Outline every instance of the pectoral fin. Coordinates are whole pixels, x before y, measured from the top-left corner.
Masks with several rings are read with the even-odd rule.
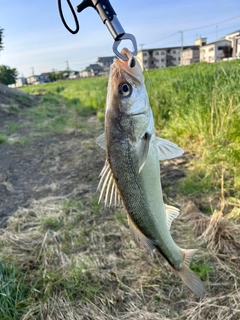
[[[106,142],[105,135],[104,133],[102,134],[101,135],[97,137],[96,142],[99,146],[105,150],[106,150]]]
[[[114,181],[113,175],[111,171],[111,169],[107,161],[107,159],[105,163],[105,164],[100,174],[100,181],[98,185],[97,191],[100,191],[99,202],[104,202],[105,206],[108,207],[113,206],[117,206],[121,204],[121,201],[119,193]]]
[[[146,162],[149,150],[149,146],[151,138],[151,134],[147,132],[143,135],[143,136],[139,141],[137,147],[138,152],[139,166],[139,173],[140,173],[144,166],[145,162]]]
[[[151,250],[155,248],[154,243],[154,241],[153,241],[148,238],[141,232],[132,219],[129,214],[127,214],[129,226],[130,228],[131,234],[136,244],[141,250],[150,249],[152,249]]]
[[[167,219],[167,225],[169,229],[170,229],[172,222],[176,217],[178,217],[180,211],[179,210],[179,209],[173,206],[167,205],[165,203],[165,207]]]
[[[185,152],[175,144],[165,139],[160,138],[156,137],[156,141],[158,148],[158,156],[159,160],[163,160],[170,159],[181,156],[181,155]]]

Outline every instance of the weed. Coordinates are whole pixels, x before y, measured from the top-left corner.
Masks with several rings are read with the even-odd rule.
[[[103,122],[105,118],[105,116],[104,112],[100,111],[97,112],[97,117],[99,121]]]
[[[63,205],[63,212],[67,215],[74,213],[80,212],[78,211],[83,208],[83,203],[79,200],[77,200],[77,201],[70,198],[70,199],[64,202]]]
[[[63,225],[63,219],[62,219],[58,217],[47,217],[42,220],[42,226],[43,230],[52,230],[56,231],[60,229]]]
[[[13,105],[12,104],[9,108],[10,110],[14,112],[18,112],[19,110],[17,106]]]
[[[0,262],[0,319],[4,319],[8,320],[13,319],[19,319],[24,312],[27,306],[27,301],[30,289],[26,283],[24,277],[19,271],[13,263],[7,263],[1,259]]]
[[[7,143],[7,136],[4,134],[0,134],[0,144],[4,144]]]
[[[19,123],[11,122],[8,124],[7,131],[8,129],[8,134],[12,134],[16,132],[19,128],[20,127]]]

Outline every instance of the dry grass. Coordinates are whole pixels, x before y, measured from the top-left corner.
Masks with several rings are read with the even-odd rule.
[[[200,274],[206,284],[206,297],[201,301],[193,295],[171,271],[166,262],[154,252],[147,252],[137,249],[130,236],[125,215],[121,210],[114,212],[96,206],[96,199],[89,199],[84,205],[61,198],[52,197],[32,202],[28,209],[20,209],[10,218],[8,228],[2,232],[0,239],[2,255],[6,261],[17,261],[17,265],[25,276],[25,281],[30,288],[27,307],[22,318],[26,320],[46,319],[51,320],[72,319],[97,320],[118,319],[150,320],[159,319],[186,319],[190,320],[215,319],[238,319],[240,315],[239,268],[239,234],[240,226],[224,219],[216,213],[210,218],[206,217],[199,212],[193,203],[184,203],[182,216],[173,224],[173,235],[179,245],[188,249],[201,243],[202,247],[192,267]]]

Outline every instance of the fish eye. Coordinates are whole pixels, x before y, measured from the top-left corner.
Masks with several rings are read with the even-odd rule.
[[[132,87],[127,83],[121,83],[118,88],[118,91],[121,96],[126,97],[130,96],[132,92]]]

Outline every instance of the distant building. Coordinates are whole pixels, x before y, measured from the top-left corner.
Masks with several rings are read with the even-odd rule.
[[[144,49],[139,51],[137,55],[137,57],[143,69],[149,70],[147,69],[162,68],[172,66],[179,66],[181,62],[181,53],[182,47],[168,47],[166,48]],[[189,48],[189,46],[184,46],[183,49],[185,49]]]
[[[110,56],[108,57],[99,57],[97,61],[97,64],[101,66],[103,69],[103,71],[109,71],[110,69],[110,65],[112,64],[115,57],[116,56]]]
[[[49,72],[44,72],[46,73],[41,73],[40,76],[40,80],[44,81],[45,82],[49,82],[50,81],[49,78]]]
[[[195,45],[191,46],[187,47],[189,48],[184,49],[181,55],[181,65],[187,65],[201,61],[200,60],[200,47],[204,46],[207,42],[207,38],[199,38],[195,40]]]
[[[43,73],[40,75],[33,75],[27,78],[27,84],[31,85],[32,84],[36,84],[34,85],[41,84],[42,84],[46,82],[49,82],[49,73]]]
[[[83,77],[92,77],[100,75],[104,74],[103,73],[103,67],[98,64],[90,64],[87,68],[80,72],[80,76]]]
[[[76,79],[80,77],[80,73],[77,71],[72,71],[74,72],[70,72],[68,78],[71,79]]]
[[[193,63],[199,62],[200,53],[199,52],[199,46],[194,45],[196,46],[191,46],[186,49],[184,49],[181,55],[181,65],[189,65]]]
[[[235,31],[225,36],[224,39],[231,41],[232,51],[232,56],[233,58],[240,57],[240,30]]]
[[[214,42],[205,45],[201,47],[200,48],[200,60],[201,62],[205,62],[212,63],[221,61],[229,56],[231,56],[231,41],[223,39],[221,39]]]
[[[31,85],[34,84],[40,84],[45,82],[40,78],[40,75],[33,75],[27,78],[27,84]]]
[[[24,86],[27,82],[27,79],[25,77],[21,77],[16,79],[15,87],[20,87]]]

